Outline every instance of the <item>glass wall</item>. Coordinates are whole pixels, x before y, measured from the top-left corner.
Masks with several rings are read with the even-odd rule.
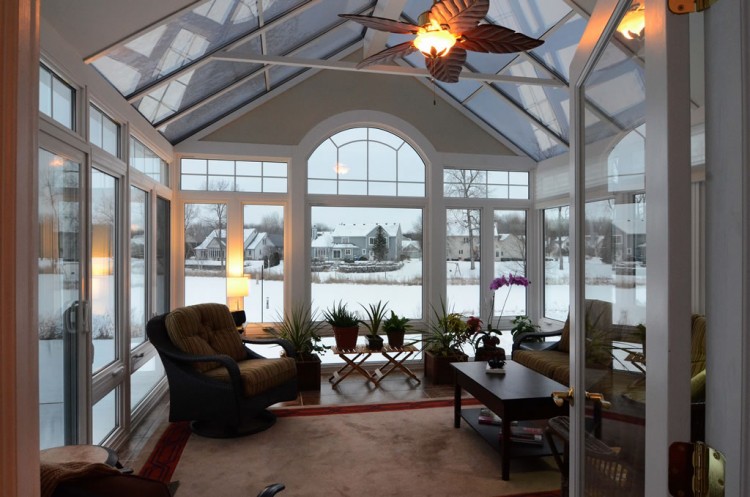
[[[130,290],[131,298],[130,321],[131,336],[130,341],[131,348],[136,347],[146,339],[145,332],[149,296],[148,287],[148,244],[150,239],[148,221],[148,212],[149,200],[148,193],[138,188],[131,186],[130,191]]]
[[[227,203],[208,204],[186,203],[184,207],[185,273],[185,305],[209,302],[226,303],[226,251],[227,229]]]
[[[494,259],[494,277],[508,276],[527,277],[527,241],[526,210],[495,210],[493,219]],[[512,317],[527,314],[527,294],[526,287],[522,285],[511,285],[494,291],[494,302],[493,315],[498,321],[503,317]]]
[[[39,110],[66,128],[72,130],[75,128],[74,120],[75,118],[75,90],[61,78],[56,74],[43,65],[41,65],[39,75],[40,79],[39,92]]]
[[[481,243],[482,236],[480,228],[481,223],[480,210],[476,209],[447,209],[446,214],[446,256],[447,306],[449,311],[460,313],[467,316],[471,315],[480,316],[480,265]]]
[[[423,316],[422,301],[422,277],[423,269],[421,251],[422,223],[422,209],[359,207],[343,208],[323,207],[311,207],[312,234],[311,239],[312,300],[314,309],[324,310],[336,302],[342,301],[352,310],[361,311],[360,304],[366,305],[380,301],[388,302],[388,308],[400,315],[419,320]]]
[[[562,321],[567,320],[570,296],[569,286],[570,282],[569,267],[569,206],[560,206],[543,210],[544,268],[544,300],[543,317]]]
[[[119,331],[117,288],[118,281],[117,270],[118,185],[117,179],[96,169],[92,169],[91,184],[91,266],[92,336],[94,353],[92,371],[94,373],[117,359]]]
[[[284,276],[284,207],[276,205],[244,205],[243,210],[243,258],[244,274],[250,277],[250,285],[249,296],[245,298],[245,309],[248,323],[258,323],[283,320],[284,308],[283,304]]]

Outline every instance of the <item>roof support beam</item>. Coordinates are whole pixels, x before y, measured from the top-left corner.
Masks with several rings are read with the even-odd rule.
[[[356,63],[351,62],[301,58],[288,56],[254,55],[240,55],[218,54],[213,56],[213,60],[220,60],[232,62],[241,62],[291,66],[312,68],[362,72],[417,77],[431,77],[430,73],[425,69],[409,67],[385,65],[371,66],[357,69]],[[561,87],[567,86],[562,82],[552,79],[533,78],[493,74],[477,73],[465,70],[460,73],[460,79],[493,82],[505,82],[509,83]]]

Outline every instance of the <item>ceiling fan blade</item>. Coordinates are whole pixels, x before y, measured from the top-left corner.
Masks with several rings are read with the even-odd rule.
[[[394,33],[405,34],[415,34],[419,28],[418,26],[407,23],[379,17],[359,15],[349,14],[339,14],[340,17],[354,21],[368,28]]]
[[[514,31],[508,28],[489,24],[483,24],[463,33],[463,38],[459,45],[465,49],[477,52],[492,53],[510,53],[534,49],[544,43],[544,40],[535,39]]]
[[[467,56],[466,50],[460,47],[454,46],[446,56],[433,58],[425,57],[426,67],[434,79],[448,83],[454,83],[458,82],[460,74]]]
[[[476,27],[478,23],[484,19],[488,12],[490,3],[489,0],[444,0],[433,5],[429,12],[429,18],[437,22],[442,25],[448,25],[451,32],[457,35]]]
[[[357,64],[357,69],[371,65],[391,63],[397,58],[402,58],[418,50],[413,45],[411,41],[393,46],[366,58]]]

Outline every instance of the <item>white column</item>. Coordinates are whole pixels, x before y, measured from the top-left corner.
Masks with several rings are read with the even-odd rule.
[[[36,227],[37,213],[37,195],[36,191],[39,47],[39,0],[18,0],[0,3],[0,78],[2,82],[2,99],[0,119],[0,197],[0,236],[0,314],[2,318],[0,329],[0,483],[0,497],[39,496],[39,430],[38,381],[37,286],[36,259],[38,231]]]
[[[750,8],[745,0],[720,0],[705,12],[706,104],[706,198],[707,289],[706,294],[707,336],[707,409],[706,442],[726,456],[726,496],[750,495],[750,432],[750,366],[750,274],[750,201],[750,82],[747,77],[750,64]]]

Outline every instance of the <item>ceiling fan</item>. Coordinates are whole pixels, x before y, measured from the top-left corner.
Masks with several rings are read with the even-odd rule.
[[[467,50],[486,53],[510,53],[534,49],[545,41],[532,38],[504,27],[491,24],[479,24],[489,12],[490,0],[435,0],[431,8],[419,16],[417,25],[379,17],[350,14],[340,14],[341,17],[354,21],[368,28],[394,33],[417,35],[414,40],[402,43],[386,49],[362,60],[356,67],[360,68],[375,64],[388,63],[399,57],[405,57],[418,50],[424,54],[426,67],[434,79],[448,83],[458,82],[459,76],[467,56]]]

